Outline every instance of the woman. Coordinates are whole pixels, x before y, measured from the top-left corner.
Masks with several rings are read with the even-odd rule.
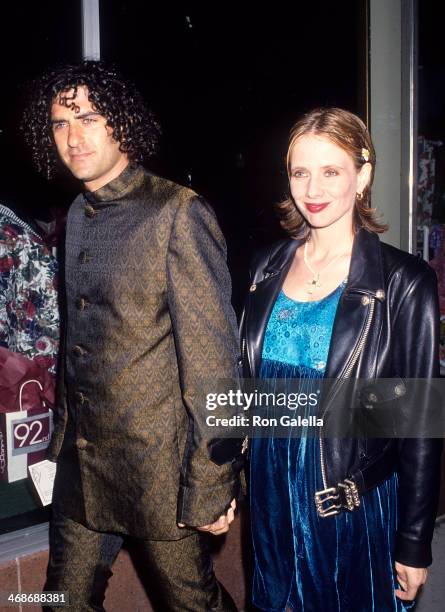
[[[436,277],[426,263],[379,241],[377,234],[385,230],[368,204],[375,166],[375,152],[369,133],[360,118],[346,111],[334,108],[313,110],[292,128],[287,160],[291,197],[278,207],[282,225],[290,237],[259,254],[254,261],[242,328],[246,374],[266,379],[299,379],[340,378],[425,378],[438,376],[437,361],[438,315]],[[426,578],[426,568],[431,562],[431,541],[438,496],[441,440],[411,439],[406,440],[337,438],[311,436],[293,437],[252,439],[250,478],[254,563],[253,600],[260,609],[273,611],[296,610],[324,612],[382,612],[407,609]]]

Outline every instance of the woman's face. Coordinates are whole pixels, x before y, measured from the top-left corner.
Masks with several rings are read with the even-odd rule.
[[[357,172],[352,157],[344,150],[323,136],[312,134],[306,134],[299,138],[294,145],[290,157],[290,187],[293,198],[299,211],[312,228],[323,228],[339,224],[344,225],[346,229],[352,229],[356,194],[362,192],[368,183],[370,176],[371,165],[367,163]]]

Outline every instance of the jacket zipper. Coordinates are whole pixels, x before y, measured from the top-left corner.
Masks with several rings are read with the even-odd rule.
[[[243,366],[246,362],[247,354],[247,346],[246,335],[245,337],[246,332],[245,321],[244,324],[244,329],[242,329],[244,336],[242,339],[241,348],[241,359]],[[246,435],[243,441],[242,445],[241,454],[245,454],[249,446],[249,437],[250,436]],[[262,280],[265,280],[269,278],[278,274],[278,271],[271,272],[273,273],[266,272]],[[247,359],[247,363],[252,376],[252,368]],[[247,307],[246,309],[245,315],[247,318]]]
[[[247,353],[246,328],[246,324],[245,321],[243,326],[242,324],[241,331],[243,332],[244,336],[241,343],[241,358],[244,365],[246,363]],[[256,288],[257,284],[277,275],[280,271],[275,270],[271,272],[265,272],[263,278],[257,281],[253,281],[251,286]],[[247,358],[247,362],[250,373],[252,374],[253,367],[249,364]],[[244,315],[247,318],[248,307],[246,305],[246,309]]]
[[[363,332],[358,343],[354,350],[349,363],[341,379],[349,378],[351,372],[362,352],[367,338],[369,334],[370,329],[373,318],[375,306],[376,297],[369,297],[369,309]],[[320,426],[319,442],[321,471],[324,489],[328,489],[327,481],[324,447],[324,440],[321,434],[322,429]],[[322,416],[323,419],[328,408],[326,408]]]

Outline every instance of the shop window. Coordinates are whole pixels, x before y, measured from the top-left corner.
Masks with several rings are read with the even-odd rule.
[[[48,221],[50,205],[67,206],[71,199],[66,184],[48,185],[44,179],[37,176],[33,169],[18,126],[23,102],[23,84],[40,73],[49,65],[65,61],[78,61],[81,56],[80,2],[54,2],[40,3],[10,3],[2,5],[2,20],[5,31],[0,40],[2,95],[0,99],[0,165],[2,172],[0,187],[0,202],[16,211],[21,217],[31,221],[36,218]],[[34,525],[48,520],[49,510],[42,507],[28,479],[23,478],[14,482],[0,481],[0,534]]]

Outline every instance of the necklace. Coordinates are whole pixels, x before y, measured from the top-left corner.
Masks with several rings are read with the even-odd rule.
[[[331,264],[335,262],[338,258],[345,253],[340,253],[335,256],[332,260],[318,272],[313,269],[310,264],[307,257],[307,247],[308,241],[304,242],[303,256],[304,262],[306,266],[313,276],[312,280],[307,282],[308,287],[307,292],[308,294],[312,295],[314,291],[322,286],[320,279],[321,274],[323,274]]]

